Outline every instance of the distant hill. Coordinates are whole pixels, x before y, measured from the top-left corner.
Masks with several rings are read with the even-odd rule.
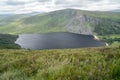
[[[39,14],[41,13],[33,12],[35,13],[23,14],[0,14],[0,26],[3,26],[8,25],[13,22],[14,22],[18,19],[29,17]]]
[[[96,34],[100,35],[115,34],[120,34],[120,14],[116,12],[100,12],[94,11],[96,12],[86,11],[71,9],[63,9],[65,10],[60,10],[48,13],[32,15],[31,16],[27,15],[26,15],[23,17],[20,16],[22,15],[17,15],[17,18],[14,16],[8,18],[4,18],[3,20],[0,20],[0,24],[2,21],[5,22],[5,23],[0,26],[0,33],[18,34],[31,33],[38,33],[55,32],[66,32],[64,31],[70,32],[86,34]],[[9,19],[13,21],[8,21]],[[21,17],[18,17],[19,16]],[[28,17],[25,17],[26,16]]]
[[[117,10],[113,10],[113,12],[120,12],[120,9],[115,9]]]

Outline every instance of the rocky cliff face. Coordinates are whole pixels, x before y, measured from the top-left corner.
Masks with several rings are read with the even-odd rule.
[[[119,20],[115,20],[104,18],[92,16],[90,16],[82,14],[78,14],[76,15],[72,18],[71,19],[67,25],[64,27],[70,32],[84,34],[96,34],[96,33],[100,35],[109,34],[120,34],[120,24]]]
[[[90,24],[91,20],[90,21],[91,18],[88,19],[86,16],[82,15],[78,15],[74,17],[70,20],[70,22],[64,27],[70,32],[84,34],[93,34],[93,28]],[[93,22],[94,22],[94,21],[93,20]]]

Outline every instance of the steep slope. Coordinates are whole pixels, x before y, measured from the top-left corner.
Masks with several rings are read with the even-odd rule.
[[[101,35],[114,34],[120,34],[120,15],[119,13],[111,12],[95,12],[85,11],[70,9],[64,9],[66,10],[61,10],[48,13],[36,15],[28,17],[17,19],[14,21],[8,24],[2,25],[0,28],[0,33],[8,33],[15,34],[32,33],[37,33],[54,32],[63,32],[65,31],[78,33],[87,34],[97,34]]]

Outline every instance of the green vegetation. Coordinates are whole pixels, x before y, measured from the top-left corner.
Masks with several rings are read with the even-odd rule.
[[[95,32],[99,35],[107,35],[116,34],[120,34],[120,23],[116,21],[116,22],[113,21],[109,19],[104,19],[99,22],[100,23],[95,24]]]
[[[22,17],[20,17],[20,15],[11,16],[13,17],[12,21],[7,21],[7,20],[11,19],[11,17],[7,18],[4,18],[4,19],[0,21],[0,23],[6,23],[8,24],[2,24],[0,27],[0,33],[18,34],[31,33],[38,33],[55,32],[63,32],[67,31],[72,32],[72,29],[78,30],[77,27],[74,27],[75,26],[80,24],[80,27],[85,27],[86,26],[90,27],[91,30],[91,27],[93,31],[92,32],[97,34],[100,35],[116,34],[120,34],[120,15],[119,13],[111,12],[94,12],[78,10],[70,9],[64,9],[66,10],[61,10],[48,13],[41,14],[32,16]],[[77,25],[76,23],[75,25],[74,22],[71,23],[74,23],[70,25],[69,27],[72,26],[73,28],[70,30],[69,30],[65,27],[72,22],[71,21],[74,19],[78,21]],[[79,18],[80,19],[75,19],[75,18]],[[8,23],[6,22],[10,22]],[[82,29],[84,28],[80,28]],[[79,30],[81,31],[83,30]]]
[[[20,46],[14,43],[18,37],[19,36],[14,35],[4,34],[0,34],[0,49],[16,49],[20,48]]]
[[[107,42],[109,45],[115,46],[119,46],[120,44],[120,35],[106,35],[104,36],[99,36],[100,40]]]
[[[76,10],[68,9],[66,10],[62,10],[49,13],[41,14],[32,16],[26,15],[15,15],[7,17],[1,17],[0,22],[0,33],[7,33],[7,34],[0,34],[0,80],[120,80],[120,46],[118,47],[112,45],[120,45],[120,14],[118,13],[106,12],[95,12]],[[73,27],[69,29],[73,29],[77,30],[76,26],[80,25],[80,27],[86,27],[93,30],[93,34],[95,34],[99,36],[101,40],[103,40],[113,46],[111,47],[95,48],[77,49],[47,50],[28,50],[20,49],[19,50],[20,46],[14,43],[18,36],[14,35],[8,35],[8,32],[10,34],[17,34],[32,33],[36,33],[57,32],[63,32],[68,31],[67,27],[68,25],[73,26]],[[82,28],[80,29],[85,29],[86,32],[86,28]],[[72,22],[74,21],[79,21],[77,22]],[[72,23],[71,25],[69,24]],[[73,30],[69,31],[70,32]]]
[[[39,51],[27,50],[0,50],[0,80],[120,80],[120,47],[107,47],[103,48],[96,48],[78,49],[72,49],[54,50],[43,50]]]

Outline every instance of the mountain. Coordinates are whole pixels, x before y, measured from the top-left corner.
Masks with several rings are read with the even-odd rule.
[[[117,10],[113,10],[113,12],[120,12],[120,9],[115,9]]]
[[[20,17],[17,16],[17,19],[15,16],[9,17],[10,19],[14,19],[14,20],[7,23],[9,21],[4,21],[7,24],[2,24],[0,27],[0,33],[18,34],[31,33],[38,33],[55,32],[66,32],[64,31],[71,32],[85,34],[96,34],[100,35],[115,34],[120,34],[120,14],[116,12],[108,12],[86,11],[79,10],[73,9],[63,9],[65,10],[61,10],[50,12],[51,13],[38,14],[25,17],[21,17],[21,15],[19,15]],[[3,20],[10,20],[7,18],[4,18],[4,19],[0,21],[2,22]]]

